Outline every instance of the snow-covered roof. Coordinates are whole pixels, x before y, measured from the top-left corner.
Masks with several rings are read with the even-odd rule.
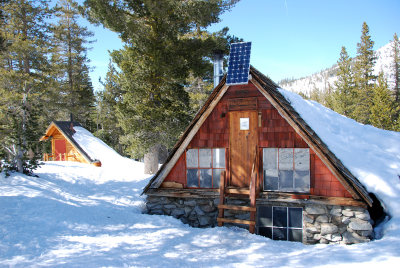
[[[370,192],[374,193],[385,207],[386,211],[392,214],[400,215],[400,207],[399,203],[400,197],[400,133],[396,132],[379,129],[369,125],[364,125],[335,112],[314,101],[304,99],[296,94],[279,88],[280,93],[284,96],[291,105],[324,142],[327,146],[362,184]]]
[[[100,160],[103,166],[109,162],[113,162],[121,157],[118,153],[101,140],[93,135],[91,132],[80,126],[74,128],[75,132],[72,137],[78,145],[79,144],[82,149],[93,159]]]

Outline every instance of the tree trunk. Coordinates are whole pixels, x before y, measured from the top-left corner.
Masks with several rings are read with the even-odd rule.
[[[163,164],[165,163],[168,156],[168,152],[167,148],[163,145],[160,146],[159,155],[159,164]]]
[[[150,148],[148,152],[144,155],[144,173],[147,174],[154,174],[158,171],[159,155],[160,147],[162,147],[158,144]]]
[[[27,117],[27,104],[26,106],[27,100],[27,93],[23,94],[22,106],[23,104],[22,111],[22,128],[21,133],[19,133],[22,145],[20,143],[17,147],[16,161],[17,165],[17,171],[22,174],[24,170],[23,165],[23,158],[26,151],[27,143],[26,131]],[[26,87],[25,85],[24,90],[26,93]]]
[[[17,146],[17,153],[15,157],[16,164],[17,166],[17,170],[19,173],[23,173],[23,151],[21,147],[22,146]]]

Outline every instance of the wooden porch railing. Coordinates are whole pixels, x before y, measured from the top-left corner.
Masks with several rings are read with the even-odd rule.
[[[226,171],[222,171],[220,177],[220,188],[219,186],[220,195],[219,204],[224,204],[225,202],[225,196],[226,180]],[[224,213],[223,208],[219,208],[219,213],[218,217],[223,217]],[[222,226],[222,225],[223,224],[219,225]]]
[[[254,210],[250,212],[250,221],[254,221],[255,223],[256,217],[256,198],[257,198],[259,194],[261,189],[260,190],[259,175],[259,155],[257,146],[256,145],[255,155],[255,159],[254,157],[252,168],[250,186],[250,207],[255,209]],[[254,234],[255,230],[255,225],[250,225],[249,228],[249,232]]]
[[[43,161],[77,161],[77,158],[75,154],[69,154],[65,153],[61,154],[52,154],[44,153],[43,156]],[[57,158],[58,155],[58,160],[56,160]]]
[[[54,157],[54,155],[52,154],[44,153],[43,156],[43,161],[53,161]]]
[[[256,199],[258,195],[261,190],[259,176],[258,177],[259,169],[259,157],[258,148],[256,147],[255,157],[253,163],[252,167],[250,184],[248,189],[227,187],[227,180],[225,171],[221,172],[220,181],[220,185],[219,189],[220,193],[219,205],[218,207],[219,211],[217,220],[219,226],[223,226],[224,222],[242,224],[249,225],[249,233],[255,233],[256,209]],[[226,198],[231,195],[236,195],[240,196],[247,195],[250,200],[250,206],[240,206],[225,204]],[[226,209],[230,210],[249,211],[250,213],[250,220],[229,219],[224,217],[224,210]]]

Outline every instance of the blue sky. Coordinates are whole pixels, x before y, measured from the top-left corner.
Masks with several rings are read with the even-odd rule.
[[[360,39],[362,25],[364,21],[369,25],[371,38],[375,43],[374,49],[378,49],[392,40],[394,33],[400,34],[400,0],[394,0],[264,0],[241,0],[231,11],[221,15],[221,22],[210,27],[211,31],[221,30],[224,26],[229,27],[231,34],[252,42],[251,64],[273,80],[277,82],[284,78],[297,78],[309,75],[331,66],[338,60],[341,47],[345,46],[350,56],[356,56],[357,43]],[[94,30],[96,42],[92,44],[93,48],[89,51],[88,56],[94,69],[90,74],[96,90],[101,88],[97,81],[99,77],[105,77],[109,58],[108,51],[123,47],[117,35],[101,27],[90,26],[90,30]]]

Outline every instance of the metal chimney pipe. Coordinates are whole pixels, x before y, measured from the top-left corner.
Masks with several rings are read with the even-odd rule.
[[[73,121],[73,115],[74,114],[70,113],[70,129],[72,133],[75,133],[76,132],[73,127],[74,126],[73,123],[74,119]]]
[[[218,85],[221,80],[223,76],[223,52],[221,51],[215,51],[214,54],[213,62],[214,66],[214,88]]]

